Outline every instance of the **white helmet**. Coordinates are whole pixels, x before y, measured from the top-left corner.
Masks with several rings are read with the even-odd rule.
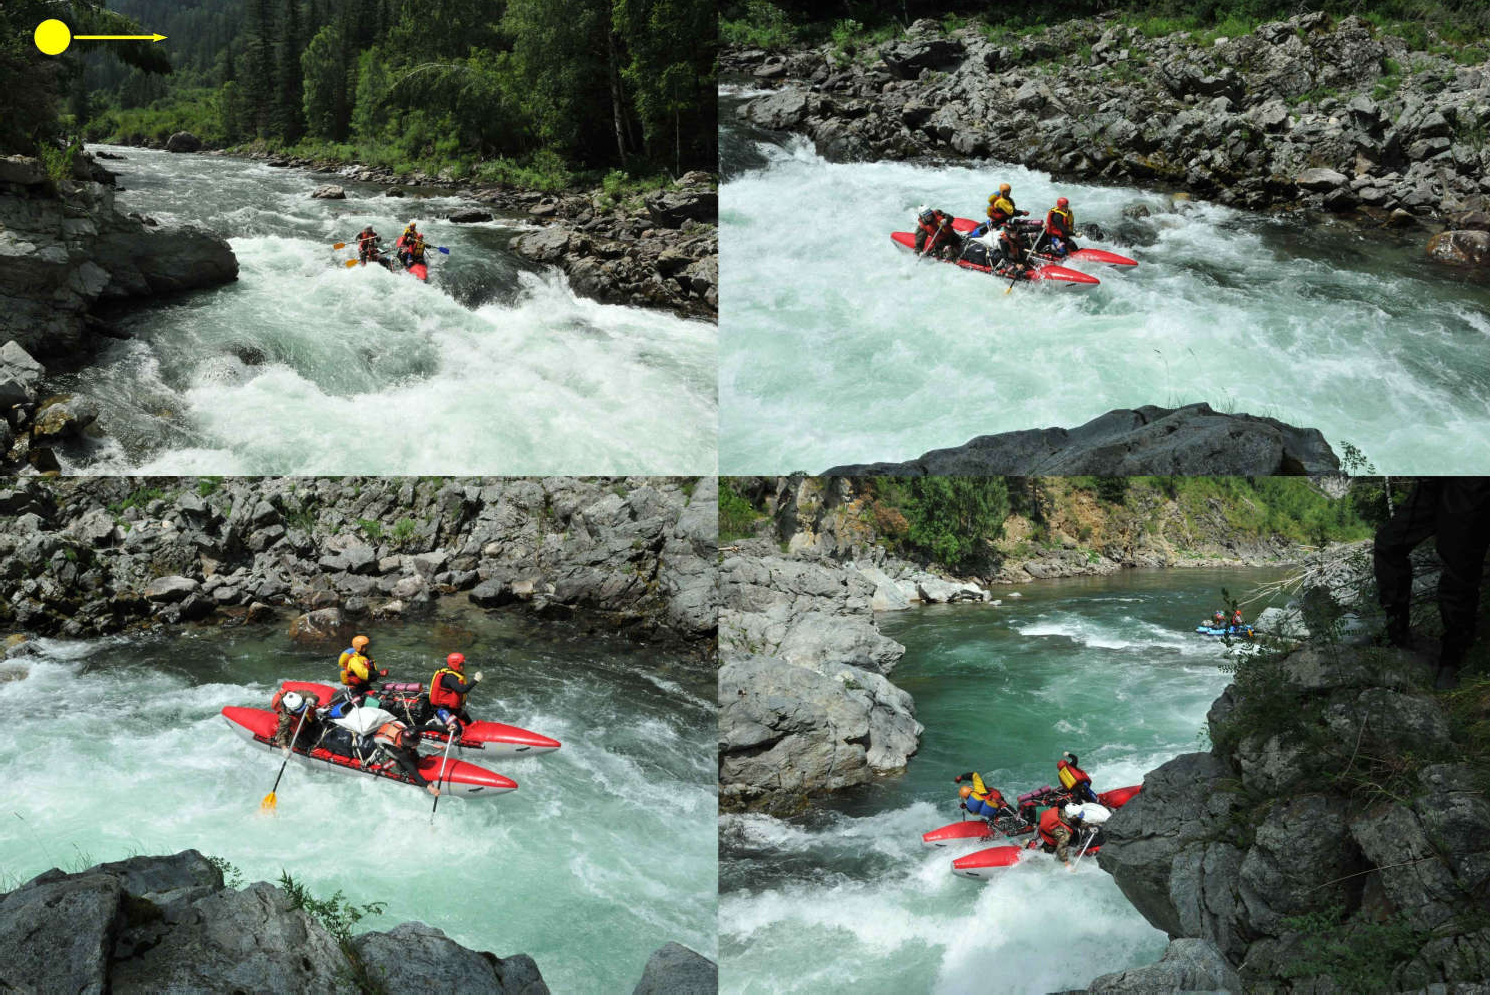
[[[290,712],[299,712],[305,704],[304,698],[298,693],[293,691],[284,695],[282,702],[285,709]]]
[[[1074,803],[1068,803],[1064,808],[1064,814],[1069,819],[1081,819],[1083,814],[1081,807]]]

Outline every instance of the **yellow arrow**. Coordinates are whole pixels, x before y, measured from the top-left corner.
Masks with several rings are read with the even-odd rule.
[[[70,28],[62,21],[55,19],[47,19],[38,24],[34,32],[34,43],[43,54],[58,55],[67,50],[73,40],[141,40],[155,42],[165,40],[166,36],[158,34],[142,35],[72,35]]]
[[[149,35],[73,35],[74,40],[148,40],[154,42],[164,40],[167,36],[157,34]]]

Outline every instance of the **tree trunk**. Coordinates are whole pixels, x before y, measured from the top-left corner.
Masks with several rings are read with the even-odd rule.
[[[610,88],[612,101],[613,120],[620,163],[624,168],[626,160],[626,148],[624,128],[624,121],[616,41],[616,32],[608,31],[607,36],[609,59]]]

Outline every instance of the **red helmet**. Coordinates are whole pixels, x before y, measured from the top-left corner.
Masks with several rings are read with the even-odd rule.
[[[1063,196],[1056,199],[1056,208],[1066,209],[1069,205],[1069,200]]]
[[[458,671],[464,665],[465,659],[464,655],[458,652],[455,652],[448,655],[446,661],[447,666]]]

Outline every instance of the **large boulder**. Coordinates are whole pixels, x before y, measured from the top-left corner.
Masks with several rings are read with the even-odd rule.
[[[344,190],[341,186],[333,184],[325,184],[315,189],[310,196],[314,199],[326,199],[343,200],[347,198]]]
[[[883,45],[879,51],[881,59],[890,72],[902,79],[915,79],[923,69],[939,70],[948,68],[960,61],[964,53],[964,46],[959,40],[942,37],[920,37],[903,39]]]
[[[172,575],[154,579],[144,589],[144,596],[152,602],[171,603],[181,601],[200,590],[200,583],[190,578]]]
[[[1300,429],[1273,419],[1243,414],[1222,414],[1201,403],[1172,410],[1150,406],[1132,410],[1114,410],[1074,429],[1034,429],[978,437],[957,448],[934,450],[906,463],[861,464],[833,467],[823,474],[847,476],[998,475],[1064,475],[1221,474],[1225,475],[1338,474],[1339,461],[1318,429]]]
[[[1139,995],[1179,995],[1183,993],[1216,992],[1241,992],[1245,990],[1238,972],[1210,940],[1181,938],[1171,941],[1161,960],[1157,963],[1101,976],[1090,982],[1086,991],[1093,993],[1132,993]]]
[[[633,990],[632,995],[716,995],[718,988],[718,971],[716,963],[689,948],[675,942],[669,942],[654,952],[648,960],[640,980]]]
[[[770,657],[746,655],[727,659],[719,670],[719,744],[721,799],[728,804],[790,804],[797,797],[866,783],[877,774],[900,771],[917,748],[922,726],[914,720],[912,698],[880,675],[848,665],[825,665],[815,670]]]
[[[1426,246],[1427,257],[1436,262],[1461,266],[1482,267],[1490,264],[1490,231],[1476,230],[1450,230],[1433,235]]]
[[[717,219],[718,194],[713,190],[692,188],[685,190],[678,190],[655,193],[646,197],[644,203],[654,224],[664,228],[680,228],[688,220],[714,223]]]
[[[788,130],[800,125],[816,112],[820,102],[810,94],[802,90],[789,87],[751,101],[741,107],[739,113],[747,120],[761,127],[773,130]]]
[[[532,959],[524,954],[499,959],[493,954],[471,950],[450,939],[440,930],[420,922],[405,922],[386,932],[368,932],[355,937],[353,946],[367,973],[389,992],[469,992],[478,995],[546,995],[549,991]]]
[[[446,217],[450,222],[464,224],[488,222],[494,217],[488,212],[480,209],[461,209],[451,213]]]
[[[117,877],[93,872],[67,875],[53,869],[0,897],[0,944],[6,952],[0,970],[0,990],[24,992],[64,992],[97,995],[109,991],[108,961],[121,920],[122,890]]]
[[[308,612],[296,617],[291,623],[288,634],[292,641],[313,645],[327,645],[346,641],[354,634],[352,623],[339,607],[327,607]]]
[[[166,151],[176,153],[189,153],[199,151],[202,147],[202,141],[191,132],[181,131],[172,134],[168,139],[166,145]]]
[[[1349,179],[1341,173],[1328,168],[1317,167],[1304,170],[1296,178],[1297,185],[1304,190],[1326,193],[1349,184]]]
[[[111,300],[167,294],[216,285],[237,279],[238,263],[227,241],[217,234],[195,226],[162,225],[153,228],[128,218],[127,223],[110,224],[102,233],[94,249],[94,261],[107,275],[107,281],[98,294],[102,300]]]

